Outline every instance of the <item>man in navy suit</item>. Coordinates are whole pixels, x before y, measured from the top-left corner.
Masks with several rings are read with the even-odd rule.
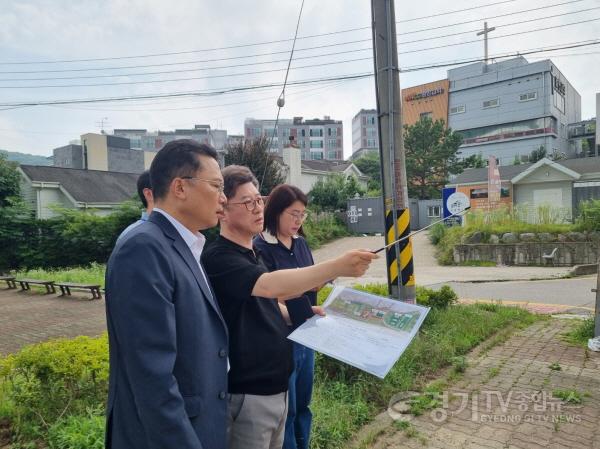
[[[223,180],[214,148],[188,140],[178,140],[169,143],[157,153],[150,170],[155,206],[147,223],[132,230],[118,243],[108,262],[106,278],[106,302],[110,355],[110,375],[107,411],[106,448],[113,449],[226,449],[228,342],[227,329],[208,283],[200,259],[205,240],[198,231],[215,226],[226,202],[223,192]]]

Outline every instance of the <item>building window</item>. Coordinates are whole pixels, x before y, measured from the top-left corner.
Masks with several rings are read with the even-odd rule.
[[[440,217],[440,206],[438,205],[434,205],[436,206],[428,206],[427,212],[428,218],[436,218]]]
[[[470,192],[470,198],[473,199],[477,199],[488,198],[488,189],[486,188],[481,188],[479,189],[471,189]]]
[[[336,151],[328,151],[328,159],[338,159],[338,152]]]
[[[309,132],[311,137],[323,137],[323,129],[321,128],[317,128],[319,129],[310,129]]]
[[[323,140],[311,140],[310,143],[310,148],[323,148]]]
[[[323,152],[311,152],[310,155],[312,160],[322,160],[323,158]]]
[[[508,139],[520,138],[533,135],[557,133],[557,122],[555,118],[551,117],[542,118],[489,126],[467,130],[459,131],[463,138],[463,145],[479,143]]]
[[[305,132],[305,129],[303,129],[301,130],[301,134],[304,138],[306,134]]]
[[[537,92],[527,92],[529,93],[520,94],[519,97],[519,101],[522,102],[530,101],[538,99],[537,98]]]
[[[335,139],[328,139],[328,148],[337,148],[337,140]]]
[[[565,98],[556,90],[554,91],[553,100],[554,105],[560,112],[564,113],[565,111]]]
[[[424,113],[420,113],[420,118],[421,120],[427,118],[432,118],[432,112],[422,112]]]
[[[450,108],[449,114],[452,115],[456,114],[465,113],[466,109],[465,105],[460,105]]]
[[[483,107],[484,109],[498,107],[499,105],[499,98],[497,98],[493,99],[487,100],[483,102]]]
[[[377,147],[376,142],[374,139],[367,139],[367,145],[365,145],[369,148],[375,148]]]

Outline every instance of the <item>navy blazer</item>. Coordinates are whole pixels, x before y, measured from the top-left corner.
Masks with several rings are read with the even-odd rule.
[[[106,305],[110,360],[110,371],[107,416],[106,449],[226,449],[227,374],[228,338],[227,329],[215,299],[190,250],[178,232],[163,214],[154,211],[147,222],[135,228],[118,243],[109,260],[106,275]]]

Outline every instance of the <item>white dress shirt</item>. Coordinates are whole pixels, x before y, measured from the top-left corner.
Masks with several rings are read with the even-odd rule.
[[[201,255],[206,242],[205,236],[198,232],[194,233],[187,228],[176,219],[162,209],[155,207],[153,210],[165,216],[178,232],[190,250],[199,267],[201,273],[207,285],[209,285],[208,280],[200,261]]]

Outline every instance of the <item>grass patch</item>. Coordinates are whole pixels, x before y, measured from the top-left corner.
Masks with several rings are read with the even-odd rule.
[[[558,362],[555,362],[550,365],[549,364],[549,369],[554,371],[558,371],[563,370]]]
[[[459,266],[478,267],[494,267],[497,265],[496,263],[491,261],[486,261],[471,260],[467,261],[464,261],[458,264]]]
[[[410,439],[413,438],[417,438],[423,446],[427,443],[427,438],[421,435],[419,431],[414,427],[414,425],[409,422],[400,420],[401,421],[394,421],[394,427],[398,430],[403,432],[406,437]]]
[[[588,341],[589,339],[594,337],[594,318],[590,317],[582,321],[570,331],[563,335],[565,341],[574,345],[587,347]]]
[[[499,209],[492,212],[471,211],[466,214],[466,227],[459,226],[447,227],[443,225],[435,225],[429,232],[430,240],[436,247],[436,256],[439,262],[444,265],[454,265],[453,252],[454,246],[461,243],[467,238],[476,232],[480,232],[482,236],[482,243],[488,243],[491,235],[493,234],[499,237],[506,233],[520,234],[525,233],[538,233],[561,234],[585,229],[582,223],[575,224],[563,224],[563,214],[558,210],[553,210],[543,207],[534,210],[538,223],[527,223],[523,217],[530,216],[531,212],[518,207],[510,209]],[[471,266],[495,266],[496,262],[470,261],[460,265]]]
[[[562,400],[563,402],[571,404],[581,404],[585,395],[576,390],[553,390],[553,396]]]
[[[488,380],[489,380],[497,376],[500,372],[500,367],[493,367],[489,369],[488,374]]]
[[[18,278],[28,278],[48,280],[52,280],[56,282],[68,282],[81,283],[98,284],[104,287],[104,279],[106,267],[104,264],[93,263],[89,266],[85,267],[76,267],[60,269],[34,269],[15,272],[14,276]]]

